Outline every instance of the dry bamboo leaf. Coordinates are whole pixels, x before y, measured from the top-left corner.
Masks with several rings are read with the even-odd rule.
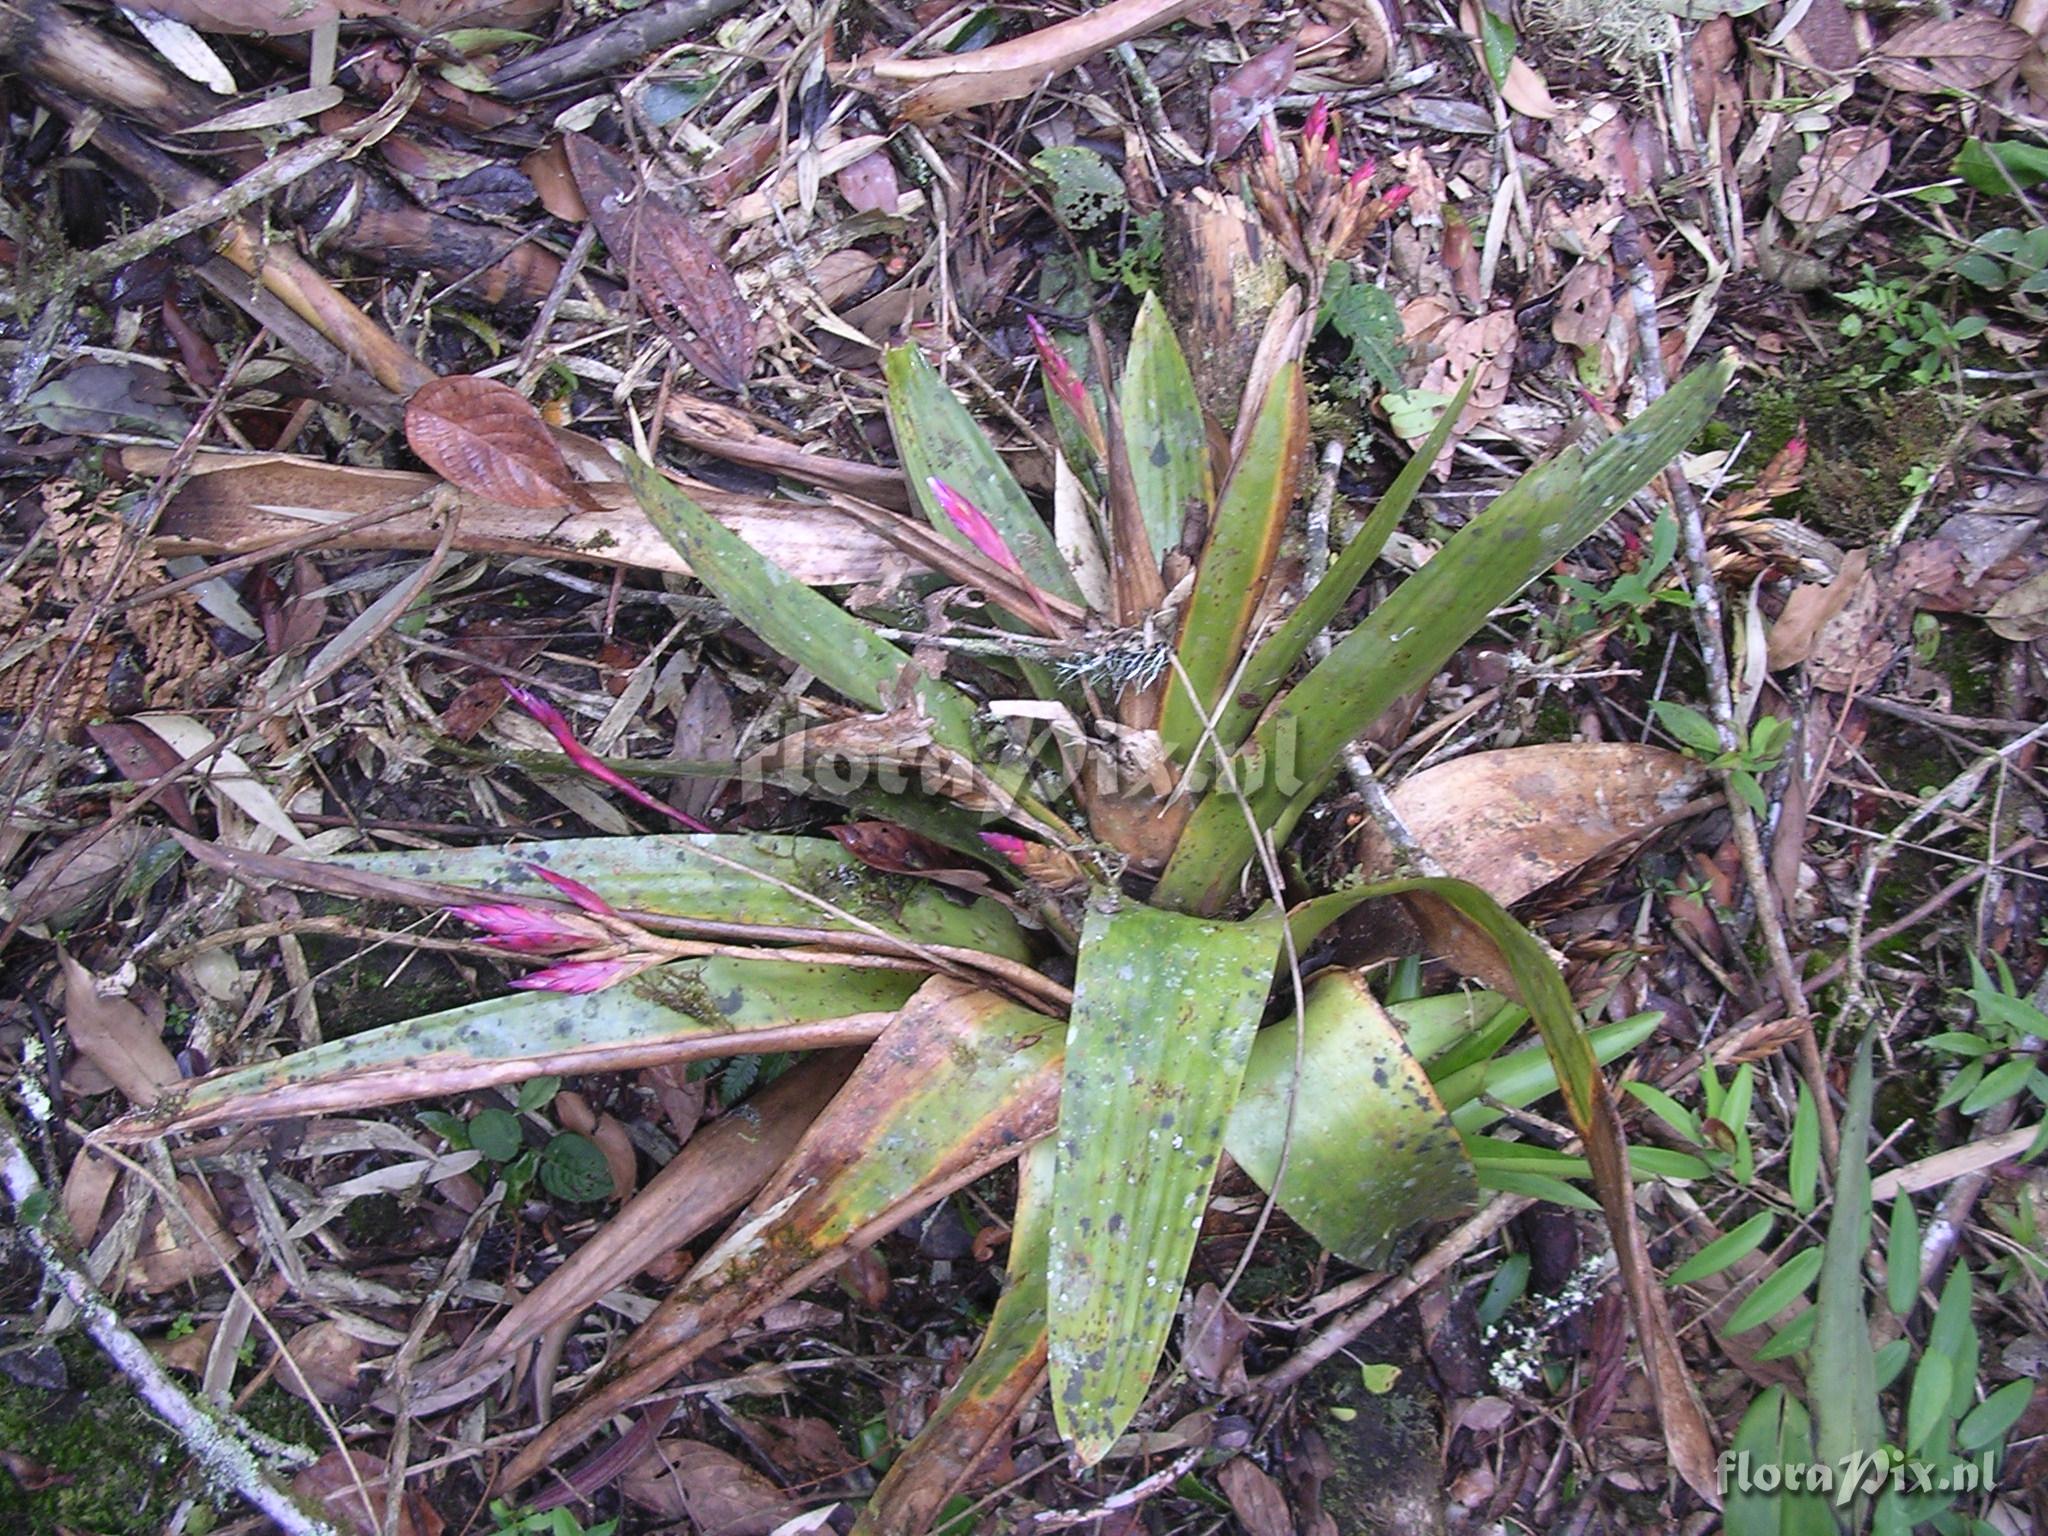
[[[60,951],[59,961],[64,980],[66,1026],[76,1048],[138,1108],[154,1104],[164,1089],[181,1079],[175,1059],[143,1012],[126,998],[99,996],[91,973],[67,953]]]
[[[1870,202],[1891,160],[1890,136],[1881,128],[1873,125],[1854,125],[1836,129],[1816,148],[1801,157],[1797,172],[1777,195],[1780,209],[1797,224],[1816,225]]]
[[[416,391],[406,407],[405,438],[417,456],[453,485],[506,505],[531,510],[555,510],[577,500],[576,484],[559,448],[533,405],[507,384],[466,375],[439,378]]]
[[[719,388],[742,391],[753,367],[756,345],[752,321],[732,274],[704,234],[667,198],[644,185],[624,157],[577,133],[565,138],[571,170],[600,237],[620,266],[643,309],[694,367]]]
[[[1918,92],[1982,90],[2019,63],[2033,45],[2028,33],[1988,13],[1973,11],[1947,18],[1932,17],[1906,24],[1883,41],[1872,60],[1872,73],[1884,84],[1898,90]]]
[[[1195,9],[1201,0],[1113,0],[1108,4],[1001,44],[965,54],[933,59],[873,58],[852,67],[845,78],[857,88],[881,94],[895,94],[894,109],[908,120],[923,124],[963,110],[1024,97],[1072,67],[1155,29],[1171,24]]]

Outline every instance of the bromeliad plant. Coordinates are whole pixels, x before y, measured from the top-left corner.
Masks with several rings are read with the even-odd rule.
[[[829,839],[687,835],[237,865],[338,891],[459,907],[506,951],[548,955],[540,990],[482,1002],[195,1083],[134,1134],[461,1092],[529,1077],[754,1052],[873,1045],[856,1066],[841,1052],[812,1057],[768,1091],[794,1106],[747,1141],[697,1137],[621,1220],[504,1319],[422,1376],[422,1391],[489,1379],[519,1345],[747,1202],[741,1217],[612,1359],[585,1397],[514,1459],[508,1490],[741,1325],[935,1199],[1040,1143],[1023,1167],[1007,1289],[977,1360],[863,1517],[869,1530],[921,1528],[1049,1371],[1056,1422],[1084,1464],[1105,1455],[1139,1409],[1167,1340],[1218,1160],[1225,1149],[1309,1231],[1347,1260],[1377,1264],[1416,1226],[1470,1201],[1474,1164],[1441,1103],[1522,1102],[1561,1086],[1609,1220],[1632,1222],[1620,1142],[1597,1063],[1642,1038],[1635,1024],[1585,1035],[1547,952],[1479,889],[1416,877],[1295,899],[1276,857],[1353,742],[1392,702],[1424,684],[1484,621],[1641,490],[1707,421],[1730,376],[1725,360],[1696,372],[1593,452],[1571,451],[1530,471],[1311,666],[1316,641],[1338,619],[1456,428],[1459,399],[1319,582],[1297,595],[1275,573],[1306,443],[1300,324],[1257,372],[1233,443],[1204,420],[1189,367],[1159,304],[1146,300],[1114,389],[1094,387],[1041,335],[1044,377],[1083,491],[1052,529],[921,351],[887,354],[888,410],[909,485],[932,530],[873,510],[862,514],[982,603],[985,617],[906,651],[866,619],[789,577],[642,461],[626,472],[646,514],[739,620],[840,700],[762,760],[770,769],[977,860],[1011,895],[962,901],[926,882],[878,873]],[[1494,954],[1519,1003],[1409,1009],[1406,1037],[1352,974],[1299,977],[1310,939],[1361,900],[1424,898]],[[1296,230],[1356,229],[1360,188],[1335,173],[1317,196],[1346,198],[1336,219],[1297,218]],[[1669,1339],[1649,1276],[1629,1276],[1646,1351]],[[747,1185],[721,1204],[693,1191],[701,1153]],[[1497,1147],[1480,1171],[1500,1187],[1531,1187]],[[1526,1016],[1542,1035],[1535,1054],[1498,1054]],[[1019,718],[1050,726],[1041,741],[1008,728]],[[1311,263],[1344,254],[1302,238]]]

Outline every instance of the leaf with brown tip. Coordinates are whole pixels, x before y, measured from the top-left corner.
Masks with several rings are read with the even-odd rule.
[[[574,476],[536,409],[509,385],[464,374],[433,380],[416,392],[408,403],[405,420],[406,441],[420,459],[456,487],[512,507],[552,511],[580,500]]]

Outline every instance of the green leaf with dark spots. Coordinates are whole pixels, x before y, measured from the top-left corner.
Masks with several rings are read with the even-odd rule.
[[[1281,933],[1277,913],[1238,923],[1204,921],[1137,905],[1097,892],[1082,931],[1060,1104],[1050,1269],[1050,1370],[1055,1420],[1085,1466],[1107,1453],[1142,1401],[1166,1343],[1256,1026],[1272,980]]]
[[[1140,307],[1119,389],[1119,401],[1132,475],[1154,565],[1180,544],[1189,507],[1194,506],[1206,520],[1215,494],[1206,433],[1193,377],[1177,338],[1156,295],[1147,295]]]

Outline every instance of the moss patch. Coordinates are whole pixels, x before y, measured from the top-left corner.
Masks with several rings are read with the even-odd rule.
[[[70,1383],[68,1390],[50,1392],[0,1378],[0,1444],[38,1467],[51,1484],[31,1490],[15,1477],[0,1476],[0,1528],[33,1536],[57,1536],[61,1530],[116,1536],[161,1530],[181,1494],[199,1491],[179,1482],[187,1457],[173,1434],[155,1418],[85,1337],[72,1335],[57,1342]]]
[[[1752,435],[1740,469],[1754,475],[1804,426],[1810,450],[1801,491],[1777,504],[1777,515],[1798,518],[1850,547],[1865,545],[1885,533],[1911,498],[1904,481],[1917,468],[1943,465],[1962,419],[1963,406],[1930,389],[1908,388],[1880,394],[1850,383],[1842,375],[1831,373],[1787,380],[1755,390],[1747,397],[1745,425]]]

